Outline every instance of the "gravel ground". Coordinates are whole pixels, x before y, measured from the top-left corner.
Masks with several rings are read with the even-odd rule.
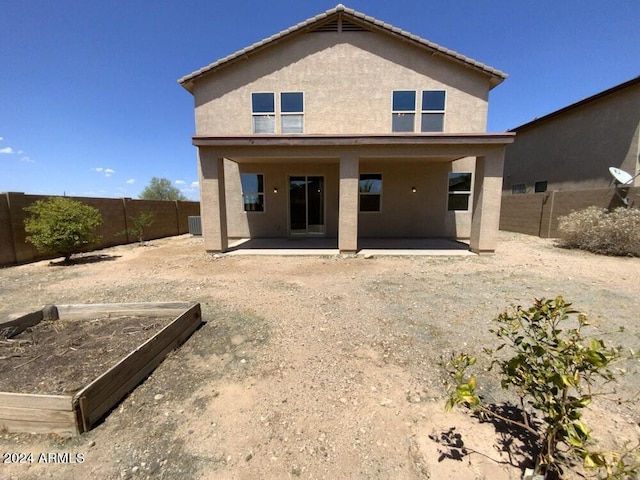
[[[200,301],[206,323],[91,432],[73,439],[0,433],[0,452],[34,454],[31,464],[0,464],[0,477],[13,479],[39,478],[135,478],[254,479],[258,478],[465,479],[515,479],[521,476],[523,457],[502,452],[504,439],[491,423],[481,423],[462,412],[443,413],[445,392],[437,362],[442,355],[462,350],[481,356],[482,347],[496,345],[488,330],[492,319],[509,304],[531,305],[533,298],[563,296],[592,319],[593,332],[615,345],[636,349],[640,343],[640,259],[604,257],[556,248],[551,240],[501,232],[498,252],[492,257],[376,257],[369,259],[354,256],[300,257],[212,256],[204,253],[202,240],[187,235],[149,242],[146,246],[126,245],[95,252],[73,266],[63,266],[41,262],[0,270],[0,316],[37,309],[46,304],[161,301]],[[597,401],[587,419],[606,445],[640,438],[640,410],[634,401],[620,403],[603,400]],[[479,379],[486,399],[497,402],[510,400],[489,372]],[[441,442],[447,432],[457,436],[469,453],[458,460]],[[640,377],[628,375],[619,391],[626,400],[638,399]],[[67,453],[76,463],[38,463],[40,453]]]

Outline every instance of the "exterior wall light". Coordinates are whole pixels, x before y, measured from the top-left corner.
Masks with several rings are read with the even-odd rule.
[[[418,192],[417,191],[417,188],[414,186],[411,187],[411,192],[414,193]]]
[[[273,193],[276,194],[278,193],[278,187],[274,187],[273,189]]]

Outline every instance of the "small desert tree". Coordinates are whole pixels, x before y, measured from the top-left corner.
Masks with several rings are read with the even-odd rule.
[[[158,200],[181,201],[186,201],[187,199],[178,188],[172,185],[170,180],[164,178],[152,177],[150,183],[145,187],[140,195],[140,198],[146,200]]]
[[[585,466],[598,470],[599,478],[614,479],[635,478],[640,471],[640,451],[638,445],[627,451],[602,452],[593,450],[591,432],[582,420],[582,412],[591,402],[593,397],[603,393],[593,388],[616,380],[616,372],[610,367],[622,358],[620,349],[605,346],[603,340],[585,337],[581,331],[589,324],[584,315],[571,308],[571,304],[559,296],[552,300],[538,300],[528,309],[517,307],[506,310],[494,320],[496,327],[490,330],[501,342],[497,350],[484,349],[493,359],[492,366],[498,365],[502,379],[501,384],[504,389],[512,388],[520,399],[522,420],[515,420],[502,416],[487,406],[479,396],[476,377],[467,373],[468,368],[476,364],[476,358],[466,354],[454,354],[440,363],[447,371],[446,385],[452,387],[446,407],[447,411],[457,405],[463,405],[487,416],[498,418],[508,424],[525,430],[537,440],[539,450],[535,462],[535,474],[559,472],[576,457],[582,458]],[[514,355],[506,358],[497,358],[495,353],[505,347]],[[538,418],[538,425],[531,419],[536,413]]]
[[[154,221],[154,217],[152,213],[142,212],[134,217],[128,217],[131,223],[129,227],[121,234],[124,234],[136,237],[140,244],[144,244],[144,236],[145,228],[151,226]]]
[[[64,257],[65,261],[69,261],[71,256],[95,245],[100,241],[100,237],[95,230],[102,224],[102,216],[96,208],[65,197],[52,197],[46,200],[39,200],[24,209],[31,215],[25,219],[26,240],[31,243],[41,252],[47,254],[58,254]]]

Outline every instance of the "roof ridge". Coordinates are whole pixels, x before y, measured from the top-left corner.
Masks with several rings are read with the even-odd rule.
[[[340,3],[334,7],[266,38],[218,60],[179,79],[178,83],[189,89],[186,84],[207,73],[223,65],[282,38],[301,30],[335,14],[342,12],[380,29],[406,38],[434,51],[481,70],[488,74],[499,78],[493,87],[508,77],[506,73],[428,40],[363,13],[347,7]]]

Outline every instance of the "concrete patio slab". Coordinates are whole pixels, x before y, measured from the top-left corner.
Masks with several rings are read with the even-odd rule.
[[[441,238],[365,238],[358,241],[359,248],[356,255],[363,256],[409,256],[413,255],[432,256],[471,256],[475,254],[470,251],[467,243]],[[329,237],[296,237],[292,238],[270,238],[238,239],[230,240],[229,249],[224,255],[274,255],[293,256],[300,255],[331,256],[340,254],[337,244],[337,239]]]

